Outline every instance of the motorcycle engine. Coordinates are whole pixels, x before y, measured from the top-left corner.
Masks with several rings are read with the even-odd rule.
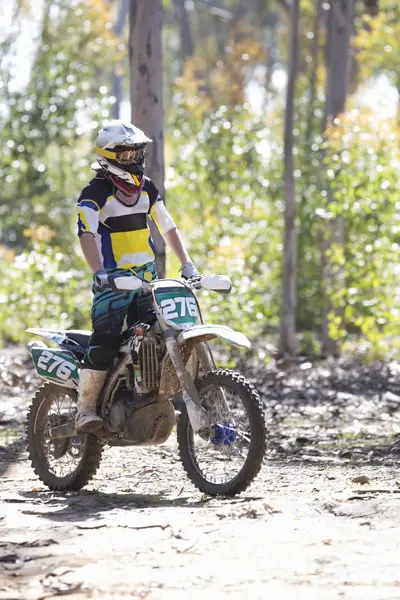
[[[144,395],[137,393],[136,389],[128,390],[125,382],[121,381],[113,394],[113,403],[111,406],[108,417],[109,421],[110,429],[121,434],[123,432],[126,422],[140,405],[146,404],[152,398],[143,398]],[[156,395],[152,394],[151,395],[154,399]],[[146,394],[146,396],[150,396],[150,394]]]
[[[176,422],[174,407],[168,399],[160,401],[154,392],[139,394],[135,389],[129,390],[125,382],[121,382],[113,394],[113,402],[110,408],[108,418],[110,429],[134,445],[146,445],[163,443],[169,436]]]

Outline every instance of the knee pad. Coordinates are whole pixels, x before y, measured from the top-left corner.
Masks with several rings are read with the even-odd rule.
[[[120,334],[118,331],[118,336],[112,333],[106,334],[93,334],[91,338],[89,346],[84,359],[84,366],[98,370],[105,370],[111,367],[113,361],[117,356],[120,344]]]

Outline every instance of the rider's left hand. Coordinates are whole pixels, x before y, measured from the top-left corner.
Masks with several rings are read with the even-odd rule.
[[[200,278],[202,277],[202,275],[190,260],[189,262],[182,264],[181,269],[181,274],[183,279]]]

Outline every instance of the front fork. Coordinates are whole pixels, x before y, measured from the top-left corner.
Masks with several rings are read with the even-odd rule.
[[[190,373],[187,369],[181,355],[179,347],[174,334],[166,334],[165,339],[168,352],[182,387],[182,395],[187,409],[188,415],[193,431],[207,438],[210,432],[206,413],[201,404],[199,396],[192,377]]]
[[[178,344],[174,335],[166,336],[166,343],[168,351],[180,382],[182,386],[182,395],[187,409],[188,415],[193,431],[202,437],[208,438],[211,431],[209,422],[206,411],[202,406],[192,376],[186,368],[180,352]],[[215,363],[211,350],[207,342],[200,342],[196,347],[196,351],[199,361],[207,372],[217,369]],[[229,409],[224,390],[220,388],[216,390],[215,407],[217,414],[222,415],[226,415]]]
[[[213,357],[211,349],[208,342],[200,342],[196,347],[196,352],[198,356],[200,362],[203,366],[207,373],[208,372],[216,369],[216,365]]]
[[[226,399],[224,388],[215,388],[213,395],[214,402],[213,403],[218,422],[223,423],[230,412],[229,404]],[[200,361],[207,373],[217,369],[210,346],[208,342],[201,342],[196,347],[196,351]]]

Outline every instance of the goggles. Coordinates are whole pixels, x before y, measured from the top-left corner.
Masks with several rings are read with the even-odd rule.
[[[145,158],[146,154],[146,145],[144,144],[133,148],[128,148],[114,151],[96,147],[96,153],[105,158],[110,159],[122,165],[138,164],[142,164]]]

